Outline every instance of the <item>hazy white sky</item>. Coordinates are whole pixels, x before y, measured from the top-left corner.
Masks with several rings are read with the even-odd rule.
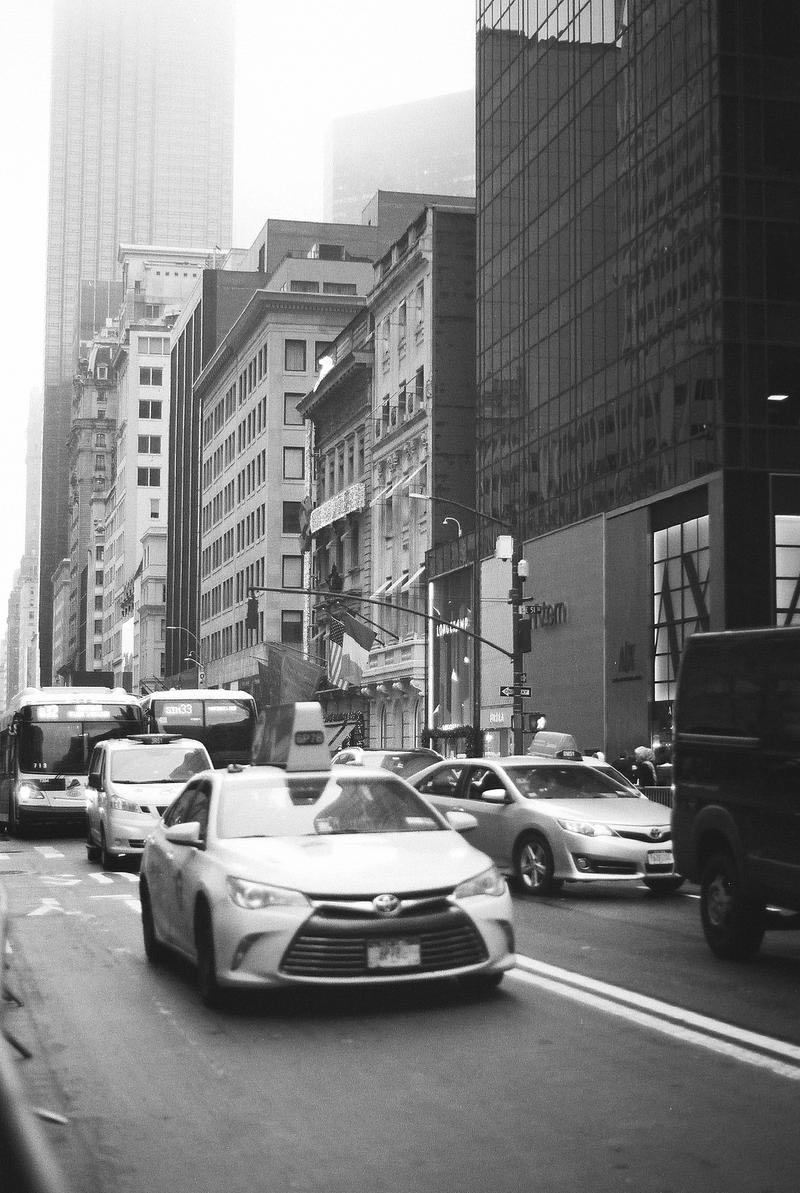
[[[249,246],[266,218],[322,219],[322,145],[327,123],[335,116],[463,89],[474,86],[474,0],[219,0],[234,5],[236,16],[236,71],[234,173],[234,245]],[[5,0],[0,6],[0,40],[4,64],[0,76],[0,142],[3,165],[0,187],[1,236],[0,331],[2,346],[0,449],[0,634],[4,632],[8,595],[23,547],[25,430],[30,392],[41,387],[43,356],[44,287],[46,244],[51,0]]]

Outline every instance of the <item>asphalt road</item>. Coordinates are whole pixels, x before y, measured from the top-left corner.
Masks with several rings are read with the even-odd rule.
[[[515,902],[519,966],[490,998],[469,998],[450,985],[352,992],[288,991],[268,999],[248,996],[224,1012],[209,1012],[197,998],[191,969],[178,962],[150,967],[142,950],[135,872],[105,873],[87,862],[81,840],[0,840],[0,873],[11,911],[8,985],[24,1005],[6,1004],[5,1025],[34,1055],[16,1062],[32,1104],[63,1116],[65,1123],[45,1123],[46,1133],[76,1193],[199,1193],[252,1191],[502,1193],[528,1185],[554,1193],[619,1193],[774,1193],[798,1189],[800,1081],[800,933],[771,936],[754,964],[726,965],[713,960],[701,937],[695,889],[659,900],[639,886],[568,888],[555,899]]]

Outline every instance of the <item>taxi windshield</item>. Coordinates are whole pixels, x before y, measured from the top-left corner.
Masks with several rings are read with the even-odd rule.
[[[116,783],[131,783],[184,782],[193,775],[209,768],[209,760],[201,748],[169,745],[144,745],[119,751],[112,756],[110,767],[110,777]]]
[[[541,799],[564,800],[610,798],[640,798],[640,792],[618,781],[610,774],[592,767],[579,764],[551,765],[522,764],[508,766],[504,769],[521,794],[528,799]]]
[[[307,836],[311,835],[399,833],[448,830],[429,805],[402,783],[390,778],[367,778],[322,774],[271,774],[265,775],[250,774],[222,790],[217,834],[223,838]]]

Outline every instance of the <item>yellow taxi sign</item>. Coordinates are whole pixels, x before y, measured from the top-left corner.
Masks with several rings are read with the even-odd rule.
[[[289,704],[268,706],[259,715],[253,740],[251,755],[251,764],[277,766],[290,771],[327,770],[330,766],[330,757],[321,706],[318,702],[296,702]]]

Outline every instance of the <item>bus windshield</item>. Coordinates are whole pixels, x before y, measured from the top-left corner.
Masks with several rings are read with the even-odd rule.
[[[249,762],[256,717],[255,702],[249,697],[226,696],[222,697],[158,698],[151,701],[150,727],[159,732],[172,732],[201,741],[206,747],[215,767],[223,766],[236,762]]]
[[[50,720],[22,721],[18,727],[18,747],[19,767],[22,772],[44,775],[68,774],[77,775],[87,774],[89,758],[94,747],[101,740],[129,735],[142,729],[140,719],[132,715],[130,719],[117,719],[60,721]]]

